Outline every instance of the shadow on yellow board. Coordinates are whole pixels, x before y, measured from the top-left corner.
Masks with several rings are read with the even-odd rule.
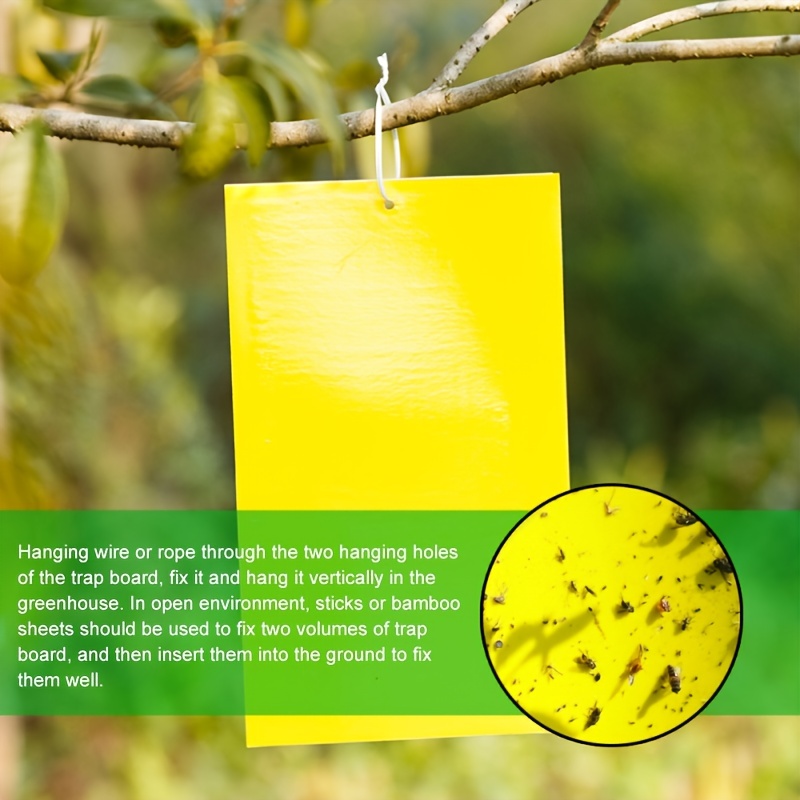
[[[227,186],[226,203],[237,491],[239,510],[525,510],[568,488],[567,417],[558,175],[489,176],[388,181],[385,186],[396,207],[387,211],[373,181]],[[347,716],[248,717],[247,738],[249,746],[522,733],[539,729],[522,716]]]

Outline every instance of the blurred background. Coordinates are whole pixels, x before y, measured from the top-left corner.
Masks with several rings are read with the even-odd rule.
[[[572,485],[622,480],[662,490],[694,509],[795,509],[800,499],[800,181],[800,102],[797,63],[781,58],[604,68],[400,132],[406,175],[459,175],[553,171],[561,174]],[[234,496],[223,194],[224,183],[369,177],[374,141],[345,144],[340,172],[327,147],[268,153],[255,169],[239,153],[215,178],[186,178],[174,153],[91,143],[56,143],[68,169],[70,204],[64,238],[39,278],[24,289],[0,282],[0,508],[231,508]],[[18,765],[19,793],[9,787],[8,798],[227,798],[485,798],[800,798],[797,718],[703,718],[659,742],[624,751],[581,747],[546,736],[293,748],[246,752],[240,719],[5,719],[0,737],[5,763]],[[379,74],[375,56],[389,52],[392,100],[425,88],[463,40],[496,8],[484,0],[296,0],[254,2],[240,24],[304,50],[343,111],[370,106]],[[463,81],[484,77],[562,50],[581,40],[601,2],[574,0],[568,5],[544,2],[522,15],[469,66]],[[162,75],[180,73],[187,44],[166,51],[152,26],[136,20],[101,21],[105,45],[98,63],[107,71],[130,75],[155,92]],[[43,10],[32,0],[0,0],[0,72],[16,71],[39,35],[82,44],[90,37],[90,20]],[[702,21],[672,31],[671,37],[790,33],[789,15],[761,14]],[[678,3],[622,4],[610,29]],[[292,113],[313,111],[314,101],[290,97]]]

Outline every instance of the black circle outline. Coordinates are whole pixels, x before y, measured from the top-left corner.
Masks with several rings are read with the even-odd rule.
[[[584,745],[599,747],[627,747],[650,743],[671,734],[683,727],[703,712],[718,694],[725,684],[735,664],[741,645],[744,626],[744,605],[741,587],[733,560],[718,536],[706,522],[690,508],[663,492],[634,484],[615,482],[590,484],[569,489],[553,496],[544,501],[525,514],[511,529],[496,549],[491,559],[482,585],[479,612],[479,629],[485,657],[494,677],[498,684],[517,709],[541,728],[563,739]],[[629,742],[613,743],[593,742],[575,738],[544,725],[523,708],[515,699],[499,677],[490,659],[484,633],[484,617],[488,579],[496,560],[507,541],[522,524],[537,511],[564,496],[590,489],[602,489],[605,488],[629,488],[644,491],[664,498],[694,515],[712,535],[732,566],[739,599],[740,622],[737,643],[728,669],[717,688],[704,704],[694,714],[668,730],[649,738]]]

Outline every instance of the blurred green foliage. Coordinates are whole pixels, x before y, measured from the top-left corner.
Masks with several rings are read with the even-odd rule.
[[[34,123],[22,130],[0,153],[0,175],[3,179],[3,189],[0,193],[0,244],[4,255],[0,263],[0,277],[11,284],[24,284],[33,280],[46,263],[61,235],[65,216],[67,192],[65,171],[60,156],[49,146],[42,124]]]
[[[0,285],[0,507],[204,508],[233,506],[234,494],[222,183],[320,179],[335,175],[329,150],[233,153],[231,131],[242,125],[257,133],[272,119],[321,114],[334,131],[334,111],[373,103],[379,53],[389,51],[392,99],[425,88],[456,48],[496,6],[481,1],[357,0],[216,3],[209,0],[50,0],[13,0],[5,29],[13,36],[13,67],[0,86],[1,98],[28,101],[59,95],[94,111],[198,120],[197,137],[184,155],[86,143],[50,143],[66,162],[72,198],[64,238],[47,269],[28,286]],[[789,508],[800,503],[800,227],[797,217],[800,109],[795,66],[784,59],[641,65],[601,70],[400,133],[409,163],[432,175],[552,171],[561,173],[572,484],[622,480],[661,489],[693,508]],[[583,797],[790,798],[798,795],[797,720],[699,720],[667,739],[629,751],[596,751],[541,736],[244,752],[237,720],[33,720],[27,725],[24,798],[286,797],[418,797],[423,798]],[[509,69],[572,45],[582,37],[600,2],[573,0],[567,15],[557,2],[537,4],[481,53],[464,77],[469,80]],[[788,25],[781,15],[706,20],[686,28],[687,35],[783,33]],[[339,143],[344,178],[367,175],[369,158]],[[622,4],[611,29],[634,20],[642,4]],[[94,24],[102,33],[102,50],[86,61]],[[87,20],[65,12],[105,15],[112,6],[116,19]],[[221,173],[201,183],[180,176],[180,166],[195,177]],[[676,5],[653,1],[647,14]]]
[[[530,798],[652,800],[793,800],[799,791],[796,744],[800,731],[798,718],[699,718],[675,733],[650,743],[628,748],[585,747],[550,735],[483,737],[449,740],[274,748],[247,751],[241,746],[245,728],[240,720],[195,718],[187,719],[153,718],[136,720],[80,719],[31,720],[26,728],[32,743],[22,797],[67,800],[171,800],[187,798],[226,800],[232,796],[284,800],[518,800]]]

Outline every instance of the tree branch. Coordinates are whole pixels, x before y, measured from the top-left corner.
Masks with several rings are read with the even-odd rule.
[[[519,68],[459,87],[424,91],[410,98],[385,106],[383,110],[383,128],[389,130],[463,111],[533,87],[551,83],[582,72],[603,67],[647,62],[800,55],[800,34],[700,40],[670,40],[650,42],[631,42],[600,39],[592,49],[577,47]],[[192,123],[121,119],[86,114],[58,109],[37,109],[11,104],[0,104],[0,131],[17,131],[33,119],[41,119],[56,137],[107,142],[145,147],[180,148],[186,136],[193,128]],[[327,136],[317,119],[289,122],[272,122],[268,147],[300,147],[327,142]],[[374,135],[374,109],[341,115],[347,140]]]
[[[383,108],[383,129],[388,130],[460,112],[527,89],[546,84],[598,67],[657,61],[672,61],[720,58],[800,55],[800,35],[789,36],[755,37],[716,40],[670,41],[647,43],[601,43],[592,51],[580,51],[575,48],[517,69],[459,87],[422,93]],[[297,122],[272,123],[270,147],[289,147],[324,143],[327,138],[317,119]],[[347,138],[353,139],[374,134],[374,110],[369,110],[343,115]]]
[[[580,44],[579,48],[588,48],[594,46],[597,42],[606,28],[611,17],[614,12],[622,0],[608,0],[603,8],[593,22],[589,30]]]
[[[722,0],[673,10],[658,15],[627,27],[609,36],[607,40],[630,42],[635,41],[647,35],[686,22],[726,14],[769,11],[784,11],[793,12],[800,11],[800,3],[795,0],[766,0],[754,3],[753,0]]]
[[[477,55],[485,44],[497,35],[521,13],[539,0],[507,0],[492,16],[465,41],[431,84],[429,91],[445,88],[450,86],[459,78],[473,58]]]
[[[192,123],[167,121],[130,119],[90,114],[57,108],[40,109],[17,105],[0,103],[0,131],[16,132],[34,120],[41,120],[55,137],[76,140],[85,140],[142,147],[180,149],[185,138],[195,127]]]

